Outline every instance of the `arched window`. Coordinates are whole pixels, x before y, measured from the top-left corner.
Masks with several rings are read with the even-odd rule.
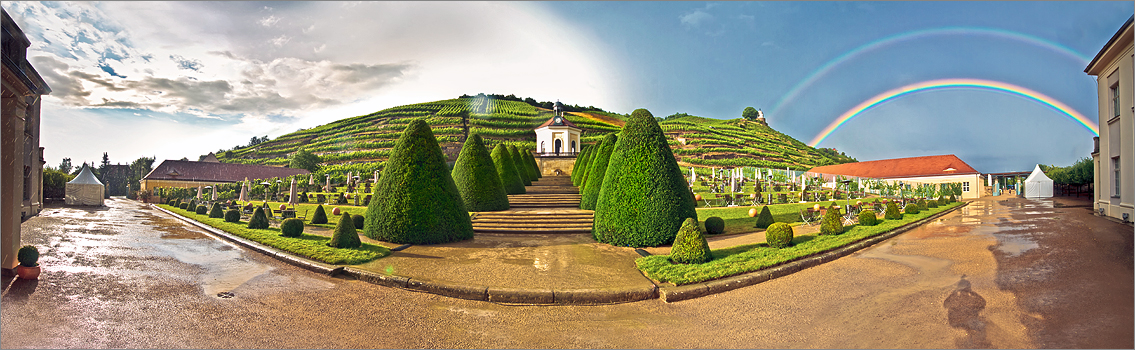
[[[545,141],[541,141],[540,144],[540,153],[545,153]]]
[[[554,152],[557,154],[561,153],[562,143],[560,139],[556,139],[555,141],[554,139]]]
[[[573,141],[571,141],[571,145],[570,152],[575,153],[576,151],[576,143],[573,139]]]

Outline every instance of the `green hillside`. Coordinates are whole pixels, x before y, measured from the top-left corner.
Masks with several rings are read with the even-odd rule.
[[[478,96],[399,106],[365,115],[340,120],[313,128],[300,130],[250,146],[218,152],[217,157],[223,162],[283,166],[289,163],[289,156],[302,148],[319,156],[322,162],[319,174],[344,175],[349,171],[367,178],[385,162],[395,142],[410,121],[416,118],[426,118],[449,161],[455,161],[468,133],[479,133],[487,147],[491,148],[500,143],[515,144],[519,147],[535,148],[535,128],[552,117],[552,111],[521,101],[494,99]],[[661,124],[682,166],[752,166],[803,169],[818,165],[843,163],[854,160],[828,152],[819,151],[759,123],[741,120],[720,120],[690,116],[665,120]],[[600,111],[591,110],[582,112],[566,112],[567,119],[583,129],[582,144],[597,143],[606,133],[619,131],[624,123],[624,115]]]

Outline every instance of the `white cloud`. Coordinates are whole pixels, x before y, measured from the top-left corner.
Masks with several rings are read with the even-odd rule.
[[[713,19],[713,16],[709,14],[701,9],[695,9],[693,12],[687,13],[679,17],[681,23],[688,26],[693,27],[699,27],[703,23],[707,22]]]
[[[280,19],[280,18],[273,15],[264,18],[257,22],[258,23],[263,26],[268,27],[274,26]]]

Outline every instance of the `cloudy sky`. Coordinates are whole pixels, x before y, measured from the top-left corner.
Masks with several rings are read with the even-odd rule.
[[[901,86],[937,79],[983,79],[1022,87],[1044,94],[1097,121],[1095,82],[1083,69],[1133,11],[1128,2],[415,2],[4,2],[2,6],[33,41],[27,56],[54,91],[44,99],[42,144],[49,166],[69,156],[75,164],[97,160],[107,151],[112,162],[127,163],[143,155],[175,160],[247,143],[252,136],[274,136],[399,105],[451,98],[464,94],[496,93],[601,107],[621,114],[643,107],[660,117],[679,112],[720,119],[736,118],[746,105],[762,109],[773,127],[806,143],[841,114],[876,95]],[[1029,171],[1035,163],[1067,165],[1091,153],[1093,134],[1058,112],[1023,96],[978,89],[949,89],[923,92],[891,100],[851,120],[822,142],[861,160],[954,153],[982,172]]]

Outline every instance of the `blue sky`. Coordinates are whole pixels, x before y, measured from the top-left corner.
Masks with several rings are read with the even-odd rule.
[[[679,112],[720,119],[736,118],[747,105],[764,110],[772,127],[807,143],[837,116],[883,91],[928,80],[956,78],[985,79],[1024,87],[1054,98],[1096,121],[1095,81],[1083,68],[1132,13],[1131,2],[537,2],[441,3],[337,2],[87,3],[5,2],[3,6],[33,41],[28,57],[55,91],[44,102],[42,145],[48,165],[70,156],[74,162],[96,161],[107,151],[112,161],[125,163],[143,155],[173,160],[231,147],[259,135],[277,135],[389,107],[485,92],[596,106],[623,114],[643,107],[660,117]],[[819,146],[835,148],[861,160],[954,153],[982,172],[1027,171],[1036,163],[1067,165],[1091,153],[1093,135],[1061,114],[1020,96],[970,89],[925,92],[889,101],[846,123]],[[929,34],[884,42],[841,61],[840,57],[858,48],[921,30]]]

